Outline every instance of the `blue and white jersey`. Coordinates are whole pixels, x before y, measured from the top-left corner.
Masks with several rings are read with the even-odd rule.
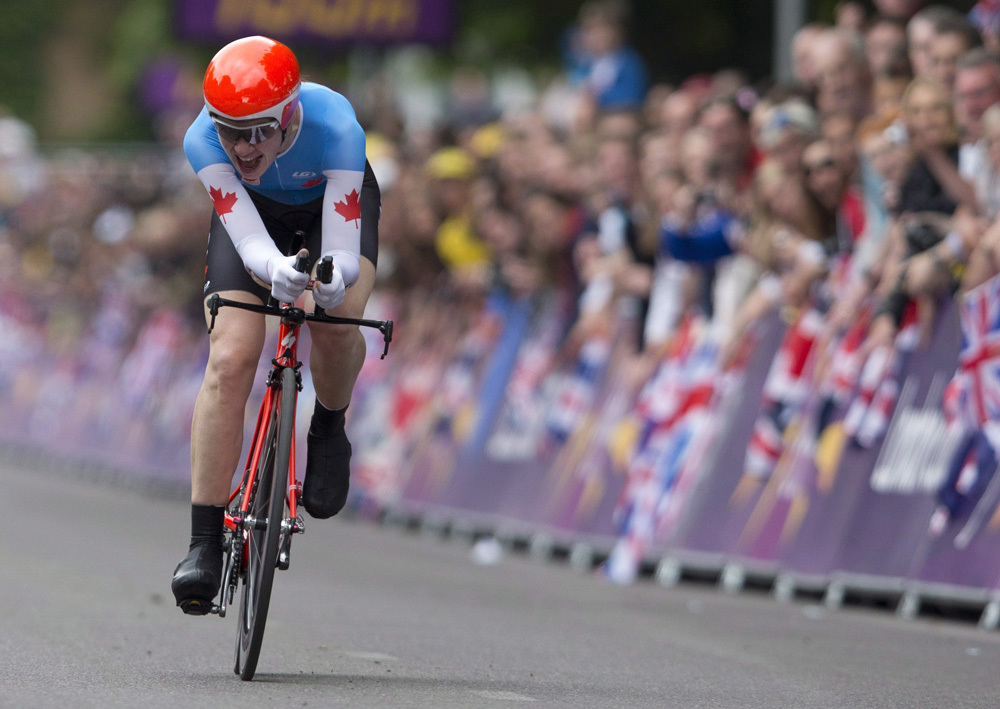
[[[358,278],[360,253],[360,198],[365,166],[365,135],[349,102],[340,94],[315,83],[302,82],[300,92],[301,125],[293,140],[257,180],[244,181],[222,146],[207,109],[203,109],[185,135],[184,149],[189,162],[208,191],[215,207],[247,268],[265,282],[270,282],[269,261],[282,255],[271,239],[247,191],[252,190],[275,201],[287,204],[302,204],[323,197],[322,226],[323,255],[332,255],[335,264],[342,269],[345,283],[351,285]]]

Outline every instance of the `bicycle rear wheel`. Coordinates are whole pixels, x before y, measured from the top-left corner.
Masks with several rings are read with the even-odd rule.
[[[286,367],[282,372],[278,407],[268,426],[264,447],[258,466],[256,480],[244,528],[247,537],[245,569],[239,615],[239,633],[237,638],[235,672],[244,680],[251,680],[255,673],[265,627],[285,511],[294,420],[295,403],[297,384],[294,370]]]

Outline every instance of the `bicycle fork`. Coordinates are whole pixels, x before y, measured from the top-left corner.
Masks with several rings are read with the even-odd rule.
[[[297,360],[297,329],[283,323],[280,332],[279,355],[271,362],[274,366],[268,378],[268,387],[259,411],[255,431],[241,485],[230,496],[230,505],[242,491],[239,509],[233,515],[227,510],[225,517],[225,527],[229,534],[219,603],[213,605],[210,612],[225,618],[227,608],[234,598],[239,580],[245,572],[248,540],[247,530],[264,531],[272,520],[255,518],[248,513],[249,500],[256,484],[256,475],[268,434],[265,419],[273,414],[279,405],[278,386],[283,368],[290,367],[296,371],[296,387],[301,390],[300,364]],[[291,535],[306,531],[297,509],[301,486],[296,474],[295,438],[293,437],[287,473],[286,498],[289,515],[281,519],[279,552],[275,568],[288,570],[290,562]],[[293,423],[297,414],[293,411]]]

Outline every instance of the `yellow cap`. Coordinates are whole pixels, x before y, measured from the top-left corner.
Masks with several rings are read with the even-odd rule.
[[[366,157],[370,160],[375,160],[387,156],[390,152],[391,143],[383,136],[376,132],[370,132],[366,134]]]
[[[492,158],[498,153],[504,142],[504,129],[500,124],[492,123],[483,126],[476,130],[471,139],[470,146],[474,153],[481,158]]]
[[[455,147],[446,147],[438,150],[429,158],[427,165],[427,170],[431,177],[439,179],[467,179],[473,175],[475,165],[471,157],[462,149]]]
[[[448,268],[453,269],[488,264],[491,258],[491,250],[487,244],[474,234],[467,216],[457,216],[446,219],[439,227],[435,241],[436,252]]]

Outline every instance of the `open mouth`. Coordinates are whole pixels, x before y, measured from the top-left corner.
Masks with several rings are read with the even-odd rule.
[[[258,155],[257,157],[247,160],[237,157],[237,166],[243,174],[252,174],[260,164],[263,158],[263,155]]]

